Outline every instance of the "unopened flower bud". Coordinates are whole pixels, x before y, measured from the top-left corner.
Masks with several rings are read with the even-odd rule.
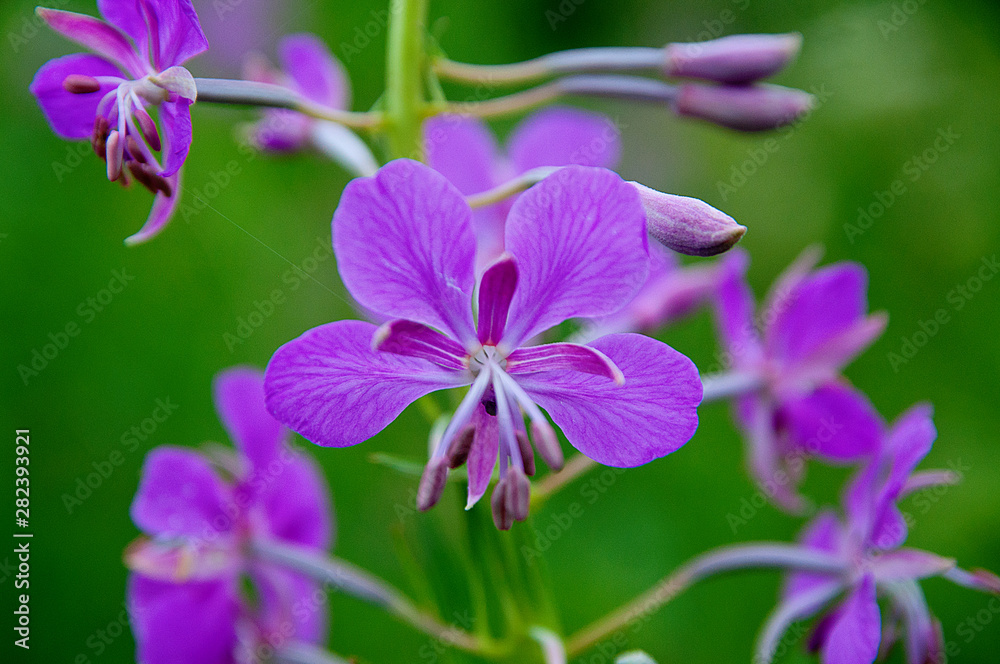
[[[685,84],[680,86],[672,105],[677,114],[706,120],[722,126],[742,131],[760,131],[772,129],[792,123],[812,108],[813,96],[803,91],[774,85],[761,84],[746,86],[714,86],[695,84]]]
[[[731,84],[749,83],[773,75],[787,66],[797,55],[801,46],[801,35],[797,33],[776,35],[759,34],[735,35],[698,43],[675,43],[667,45],[664,73],[669,76],[702,79]]]
[[[100,83],[96,78],[87,75],[71,74],[66,77],[63,82],[63,88],[67,91],[74,94],[87,94],[99,91],[101,87]]]
[[[724,213],[699,199],[663,193],[632,181],[632,184],[639,191],[640,199],[647,216],[647,230],[652,237],[665,246],[682,254],[700,256],[711,256],[727,251],[745,234],[746,228]]]

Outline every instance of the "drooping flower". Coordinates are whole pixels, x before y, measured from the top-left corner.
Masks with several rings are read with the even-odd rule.
[[[276,564],[255,559],[247,553],[255,540],[277,541],[320,551],[330,546],[332,527],[330,500],[325,482],[313,461],[287,447],[288,431],[266,413],[262,374],[255,369],[233,368],[218,375],[214,388],[216,409],[237,450],[235,454],[222,448],[209,456],[190,449],[165,446],[152,450],[145,460],[140,485],[131,510],[133,520],[145,535],[128,548],[125,559],[131,570],[128,587],[128,606],[137,643],[137,660],[148,664],[260,662],[259,649],[275,648],[293,641],[318,643],[326,636],[325,603],[315,601],[318,582]],[[249,579],[257,598],[246,597],[243,580]]]
[[[444,175],[466,196],[487,191],[535,168],[575,165],[614,168],[619,161],[621,149],[619,130],[609,117],[587,111],[564,107],[549,107],[533,114],[520,123],[512,132],[502,150],[489,128],[482,120],[470,116],[440,115],[429,119],[424,126],[424,141],[428,164]],[[477,266],[482,270],[504,252],[504,223],[511,206],[511,201],[504,201],[473,211],[473,225],[478,249]]]
[[[867,276],[863,266],[843,262],[812,271],[819,255],[808,251],[778,279],[759,313],[755,313],[753,296],[745,280],[747,256],[739,251],[726,257],[717,303],[718,325],[728,367],[760,385],[758,389],[737,398],[735,413],[747,439],[750,473],[769,496],[786,509],[799,510],[803,502],[797,491],[805,457],[815,456],[831,463],[851,463],[867,458],[877,450],[882,434],[880,420],[867,398],[839,375],[843,367],[881,334],[887,321],[884,314],[867,315]]]
[[[831,510],[821,512],[804,530],[800,540],[804,548],[841,558],[845,572],[796,572],[789,575],[780,601],[763,632],[756,661],[769,662],[785,630],[792,622],[807,619],[823,611],[810,641],[810,649],[821,652],[823,664],[872,664],[881,651],[884,656],[902,632],[904,636],[907,661],[912,664],[941,661],[944,645],[939,624],[931,614],[917,580],[940,575],[964,586],[1000,594],[1000,578],[982,570],[970,572],[957,568],[954,560],[921,550],[902,548],[909,527],[896,502],[917,489],[931,485],[913,471],[930,450],[936,435],[929,406],[919,405],[903,414],[886,434],[878,455],[854,477],[844,497],[844,520]],[[891,610],[884,627],[877,596],[887,596]],[[944,473],[928,473],[929,478],[943,478]],[[838,604],[829,608],[836,597],[843,597]]]
[[[285,36],[278,44],[278,54],[281,70],[275,70],[264,60],[257,58],[250,60],[245,68],[245,76],[251,80],[285,86],[319,106],[335,110],[349,110],[351,93],[348,77],[343,67],[320,39],[309,33]],[[360,138],[348,128],[334,122],[316,119],[292,110],[272,109],[265,112],[263,118],[249,129],[251,140],[261,149],[274,152],[290,152],[312,147],[332,158],[354,174],[365,176],[373,174],[379,168],[370,150]]]
[[[106,161],[109,180],[129,184],[133,178],[155,195],[151,212],[142,230],[126,239],[127,244],[143,243],[161,231],[175,210],[180,192],[180,172],[192,142],[190,107],[198,94],[190,72],[180,65],[209,47],[190,0],[98,0],[98,9],[107,22],[86,15],[39,7],[38,14],[54,30],[90,50],[95,54],[76,54],[53,59],[39,69],[30,88],[56,134],[71,141],[90,138],[96,154]],[[158,107],[161,132],[149,113],[148,107]],[[155,154],[162,154],[162,164]]]
[[[436,390],[472,385],[431,453],[418,493],[418,508],[427,509],[438,500],[449,468],[468,462],[470,507],[486,492],[499,456],[500,480],[492,496],[494,519],[502,529],[526,517],[529,487],[526,476],[535,470],[531,441],[550,466],[561,466],[562,454],[556,435],[540,408],[545,408],[573,446],[601,464],[623,467],[638,466],[676,450],[690,438],[696,427],[702,385],[692,361],[659,341],[636,334],[611,334],[584,345],[561,343],[525,347],[527,340],[571,317],[596,317],[614,312],[628,302],[646,279],[648,259],[644,215],[635,190],[609,170],[575,166],[561,169],[516,199],[505,224],[505,253],[487,268],[477,283],[472,213],[460,192],[440,174],[416,162],[399,159],[382,168],[375,177],[355,180],[346,189],[333,220],[334,247],[344,284],[361,305],[391,320],[380,327],[357,321],[334,322],[309,331],[278,349],[266,369],[267,406],[278,419],[317,444],[340,447],[362,443],[390,424],[409,403]]]

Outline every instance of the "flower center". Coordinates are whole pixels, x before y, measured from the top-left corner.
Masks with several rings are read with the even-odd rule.
[[[468,365],[473,376],[478,376],[483,369],[491,363],[504,370],[507,364],[506,355],[500,351],[494,345],[484,345],[476,352],[469,356]]]

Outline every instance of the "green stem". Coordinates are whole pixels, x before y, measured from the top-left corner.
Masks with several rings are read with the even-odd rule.
[[[427,60],[424,50],[424,37],[428,0],[392,0],[390,10],[390,25],[388,39],[385,107],[389,147],[393,157],[408,157],[421,160],[423,156],[421,140],[421,127],[427,104],[424,94],[425,69]]]

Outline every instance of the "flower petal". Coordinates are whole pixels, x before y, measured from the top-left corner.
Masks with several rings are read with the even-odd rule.
[[[765,331],[765,342],[770,354],[787,365],[802,362],[841,333],[853,328],[864,319],[867,308],[867,273],[862,266],[852,263],[841,263],[822,268],[800,280],[772,313],[772,321]]]
[[[755,319],[755,306],[753,294],[745,279],[750,257],[743,249],[734,249],[722,260],[715,314],[720,337],[727,357],[726,366],[741,367],[753,365],[763,357],[763,350]]]
[[[251,574],[260,598],[258,618],[264,639],[274,643],[280,643],[290,638],[300,643],[323,643],[328,630],[328,601],[324,601],[330,588],[304,575],[273,564],[259,563],[253,567]],[[258,661],[255,656],[245,661]]]
[[[141,52],[147,52],[157,71],[181,63],[207,50],[208,44],[191,0],[98,0],[98,10],[108,21],[132,37]]]
[[[697,370],[688,358],[658,340],[635,334],[616,334],[600,338],[589,345],[608,357],[624,374],[625,382],[622,386],[601,376],[576,372],[556,371],[517,376],[516,382],[547,411],[572,445],[589,457],[605,465],[620,467],[638,466],[675,451],[691,438],[697,426],[697,408],[703,392]]]
[[[810,549],[838,554],[842,540],[842,529],[840,521],[832,510],[824,510],[808,523],[796,540]],[[812,572],[793,572],[788,575],[781,595],[786,599],[805,594],[820,586],[829,583],[831,575]]]
[[[511,306],[504,342],[512,347],[519,346],[523,341],[569,318],[607,315],[623,308],[634,296],[646,280],[649,262],[644,214],[636,190],[611,171],[570,165],[554,173],[519,197],[512,208],[506,226],[506,249],[518,259],[519,283]]]
[[[265,405],[263,372],[253,367],[235,367],[218,373],[213,381],[213,399],[218,416],[230,438],[245,458],[249,460],[253,470],[263,472],[278,455],[284,442],[288,437],[286,429],[268,413]]]
[[[773,502],[789,513],[800,514],[805,506],[805,500],[798,492],[798,485],[802,474],[800,453],[795,455],[799,462],[798,471],[789,463],[791,455],[782,454],[783,450],[779,449],[778,433],[775,429],[775,416],[773,401],[766,394],[749,394],[737,399],[734,405],[735,418],[744,430],[747,452],[747,464],[750,475]]]
[[[127,601],[130,620],[136,643],[136,661],[146,664],[175,664],[182,662],[193,664],[216,664],[233,661],[233,652],[237,642],[236,629],[240,608],[235,580],[176,583],[151,579],[140,574],[130,574],[127,588]]]
[[[377,328],[369,323],[357,321],[340,321],[315,328],[279,348],[271,359],[265,374],[266,402],[270,411],[277,419],[315,443],[326,446],[343,447],[363,442],[383,429],[417,398],[436,390],[470,384],[467,376],[439,368],[424,360],[374,351],[370,344]]]
[[[517,173],[522,173],[537,167],[578,165],[600,167],[612,169],[618,164],[621,152],[620,133],[611,118],[597,113],[568,107],[551,107],[532,114],[517,126],[508,140],[508,154]]]
[[[483,405],[479,404],[473,414],[469,423],[475,427],[475,431],[467,462],[467,467],[469,476],[467,510],[476,504],[485,493],[489,486],[498,457],[499,447],[499,426],[497,418],[488,414]]]
[[[163,446],[152,450],[145,459],[139,487],[131,507],[131,516],[136,525],[147,534],[166,538],[183,537],[205,537],[217,532],[228,532],[233,526],[233,519],[227,515],[226,507],[231,501],[231,493],[218,477],[206,458],[192,450],[176,447]]]
[[[84,14],[40,7],[36,10],[38,14],[54,31],[118,65],[131,73],[135,78],[139,78],[150,72],[149,66],[141,61],[129,41],[118,29],[99,19]]]
[[[468,347],[478,346],[472,320],[472,295],[474,287],[474,241],[471,224],[471,212],[461,195],[442,175],[415,161],[401,159],[384,166],[374,177],[354,179],[345,189],[333,220],[333,242],[340,272],[349,291],[361,305],[385,316],[411,320],[435,327],[453,336]]]
[[[373,350],[427,360],[452,371],[463,371],[468,368],[465,351],[456,341],[425,325],[406,320],[397,319],[384,324],[376,330],[372,340]]]
[[[458,115],[438,115],[425,122],[423,130],[424,147],[427,157],[427,162],[432,168],[445,176],[465,196],[489,190],[501,181],[496,169],[500,159],[496,142],[488,126],[482,121],[476,118]]]
[[[294,81],[299,93],[320,104],[335,109],[347,109],[350,104],[350,89],[346,73],[342,65],[332,54],[326,44],[312,34],[295,34],[284,37],[278,44],[278,57],[284,72]]]
[[[165,142],[165,158],[161,175],[167,177],[173,176],[179,171],[187,157],[192,141],[192,128],[190,111],[191,101],[179,96],[174,102],[165,102],[160,107],[160,116]]]
[[[153,205],[146,222],[138,232],[125,239],[125,244],[130,246],[146,242],[160,233],[171,219],[179,201],[181,190],[181,178],[179,172],[167,178],[172,194],[168,196],[160,192],[155,195]]]
[[[905,580],[913,580],[940,575],[955,567],[956,563],[954,559],[946,558],[923,550],[905,548],[886,552],[874,557],[872,561],[872,571],[878,582]]]
[[[48,61],[37,72],[29,88],[35,97],[53,130],[60,137],[71,140],[85,139],[93,134],[98,105],[103,97],[117,87],[118,83],[102,83],[98,92],[79,94],[68,92],[62,85],[68,75],[83,75],[97,77],[121,77],[121,73],[117,67],[103,58],[88,54],[73,54]]]
[[[605,377],[620,385],[624,383],[624,377],[620,369],[605,355],[594,348],[583,345],[568,343],[552,343],[533,347],[519,348],[508,356],[506,371],[513,376],[548,371],[575,371]]]
[[[331,496],[324,476],[317,464],[307,453],[283,447],[268,467],[257,473],[253,481],[263,487],[261,499],[267,519],[268,534],[276,539],[323,551],[330,547],[333,535],[334,521]]]
[[[779,420],[788,433],[792,443],[798,448],[832,462],[852,462],[875,454],[879,448],[883,434],[881,418],[864,395],[852,387],[837,383],[831,383],[818,388],[808,395],[784,400],[780,405]]]
[[[513,256],[505,255],[490,266],[483,274],[480,283],[478,298],[479,302],[477,331],[479,340],[484,344],[495,345],[500,342],[507,321],[510,305],[518,283],[518,266]]]
[[[864,577],[858,585],[843,602],[838,618],[829,631],[823,647],[821,659],[823,664],[872,664],[876,659],[881,636],[881,617],[877,602],[874,578],[869,574]]]

